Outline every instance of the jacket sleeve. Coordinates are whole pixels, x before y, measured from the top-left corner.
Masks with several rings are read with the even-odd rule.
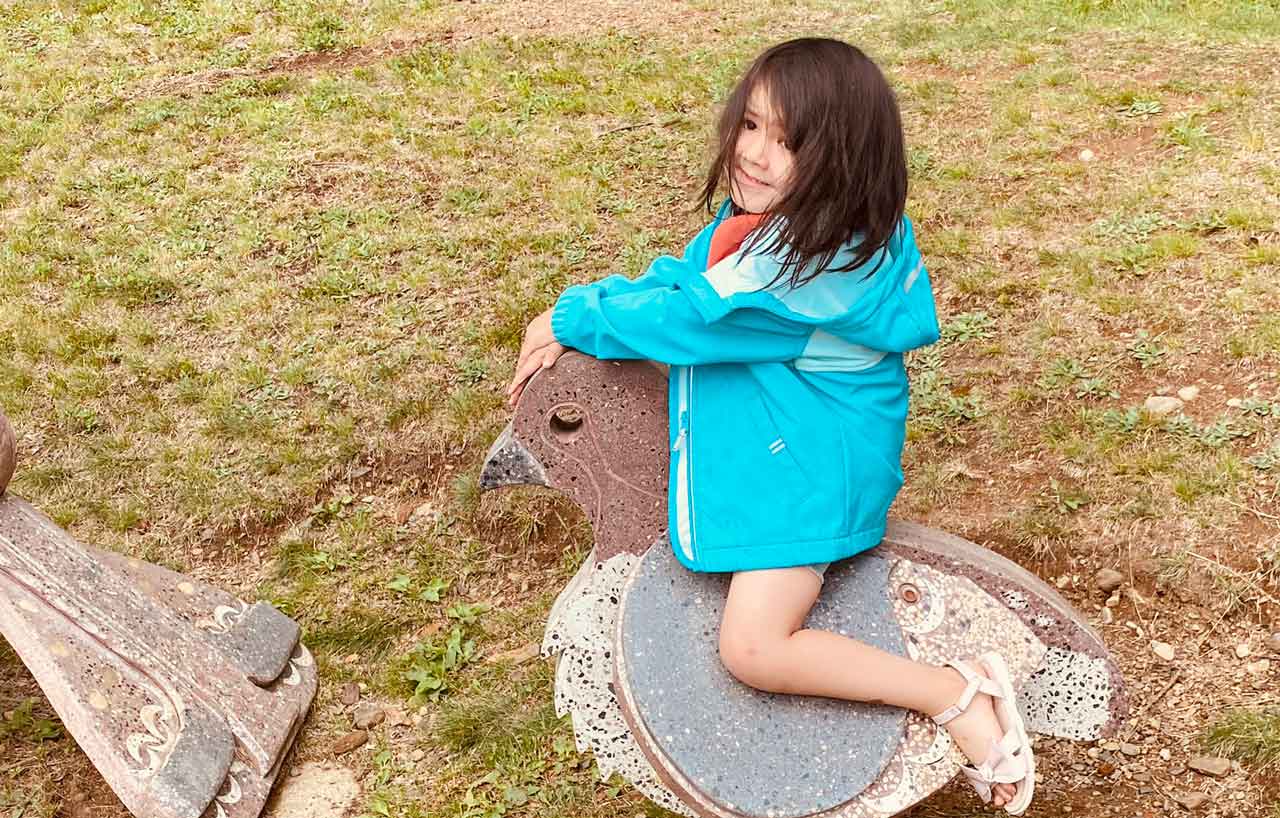
[[[649,359],[672,365],[687,365],[734,362],[792,361],[801,355],[814,328],[761,309],[746,307],[732,310],[708,321],[687,292],[676,285],[656,286],[609,295],[596,285],[581,285],[568,288],[558,299],[552,315],[552,331],[560,343],[601,359]]]

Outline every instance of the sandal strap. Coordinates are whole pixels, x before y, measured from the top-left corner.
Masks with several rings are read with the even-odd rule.
[[[992,800],[994,784],[1018,784],[1027,777],[1027,765],[1024,757],[1016,752],[1019,748],[1017,736],[1010,732],[999,743],[993,740],[988,758],[979,766],[963,765],[959,768],[985,804]],[[1008,749],[1011,743],[1013,748],[1012,752]]]
[[[968,663],[958,660],[951,660],[946,663],[957,670],[965,678],[967,683],[965,689],[954,704],[931,718],[939,725],[944,725],[957,717],[967,710],[975,696],[980,692],[995,697],[1003,697],[1001,689],[994,681],[977,673]]]
[[[959,768],[972,787],[984,803],[991,803],[993,796],[993,783],[984,777],[978,769],[968,765],[964,765]]]

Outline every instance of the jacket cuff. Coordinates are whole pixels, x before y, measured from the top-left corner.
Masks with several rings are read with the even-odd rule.
[[[567,288],[557,300],[552,312],[551,321],[551,328],[557,342],[567,347],[582,350],[577,331],[584,308],[584,301],[589,291],[588,285],[574,285]]]

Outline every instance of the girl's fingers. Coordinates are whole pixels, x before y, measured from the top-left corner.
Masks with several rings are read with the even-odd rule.
[[[517,364],[517,371],[526,364],[528,357],[537,349],[531,342],[530,336],[526,333],[524,337],[518,357]]]
[[[516,405],[528,379],[539,370],[551,367],[565,351],[564,347],[557,342],[553,341],[547,344],[527,349],[523,349],[511,382],[507,388],[508,402],[511,407]]]
[[[511,385],[508,390],[509,398],[509,405],[515,405],[526,381],[537,371],[543,367],[541,356],[531,355],[521,364],[517,368]]]

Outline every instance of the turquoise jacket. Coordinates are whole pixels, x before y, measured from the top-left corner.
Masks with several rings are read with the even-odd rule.
[[[863,267],[847,272],[827,272],[798,288],[769,284],[780,268],[780,259],[745,246],[706,270],[712,232],[729,213],[727,200],[711,223],[694,238],[680,258],[661,256],[635,281],[616,274],[593,284],[572,286],[559,297],[552,315],[552,329],[559,342],[601,359],[650,359],[671,365],[669,395],[671,456],[668,498],[670,540],[676,557],[691,570],[735,571],[831,562],[873,547],[882,539],[889,507],[902,483],[901,458],[909,396],[902,353],[938,340],[939,332],[930,282],[906,217],[886,248]],[[841,249],[832,266],[848,263],[856,244]]]

